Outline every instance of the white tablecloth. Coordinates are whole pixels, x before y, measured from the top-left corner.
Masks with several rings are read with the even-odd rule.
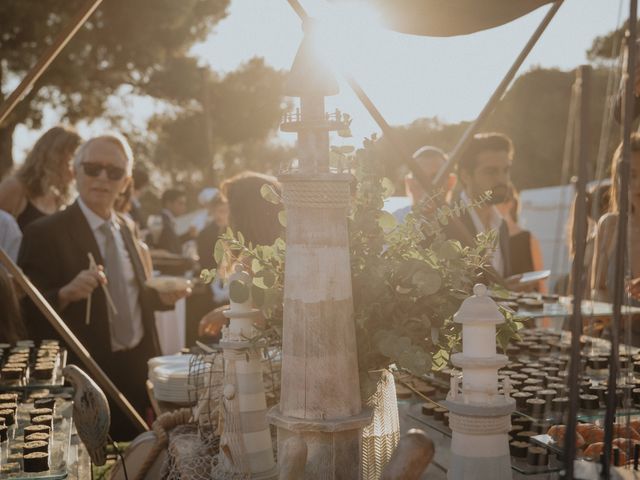
[[[186,339],[186,299],[181,299],[176,304],[174,310],[163,311],[155,312],[156,326],[159,338],[162,355],[168,355],[178,353],[181,349],[185,347]]]

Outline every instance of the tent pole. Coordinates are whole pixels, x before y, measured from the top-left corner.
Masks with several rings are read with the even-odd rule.
[[[0,106],[0,127],[23,97],[32,87],[67,44],[100,4],[104,0],[88,0],[50,46],[46,50],[16,88]]]
[[[613,435],[613,424],[615,419],[616,399],[616,384],[619,368],[619,355],[620,329],[622,322],[621,306],[623,302],[625,287],[627,240],[629,205],[629,180],[630,172],[632,124],[634,115],[634,99],[635,69],[637,61],[637,0],[631,0],[628,25],[627,46],[628,52],[626,70],[626,79],[624,86],[622,157],[618,170],[618,178],[613,180],[619,182],[619,196],[618,200],[619,208],[617,231],[615,265],[615,276],[613,290],[613,311],[611,329],[611,347],[605,422],[605,446],[603,462],[603,478],[609,478],[609,469]]]
[[[15,264],[2,248],[0,248],[0,269],[2,264],[12,276],[14,280],[27,295],[63,340],[79,358],[87,369],[88,373],[104,391],[105,393],[125,415],[140,433],[150,430],[145,422],[128,400],[119,390],[97,363],[86,349],[53,308],[24,274],[20,268]]]
[[[574,214],[574,230],[575,252],[572,275],[573,287],[573,314],[570,318],[571,326],[571,344],[568,382],[569,387],[569,404],[568,417],[566,423],[564,465],[565,463],[565,479],[573,479],[574,473],[574,460],[576,452],[575,440],[579,394],[578,382],[580,363],[580,337],[582,333],[582,312],[581,308],[584,289],[584,261],[587,229],[586,194],[589,128],[589,110],[588,106],[590,94],[591,70],[589,66],[584,65],[578,68],[576,81],[573,85],[579,96],[579,114],[577,120],[577,145],[578,173],[576,188],[576,206]]]
[[[442,166],[433,180],[432,185],[438,185],[442,177],[451,171],[464,153],[470,141],[492,112],[506,91],[524,61],[539,39],[559,9],[564,0],[557,0],[551,7],[518,56],[478,116],[468,127],[449,156],[447,163]]]

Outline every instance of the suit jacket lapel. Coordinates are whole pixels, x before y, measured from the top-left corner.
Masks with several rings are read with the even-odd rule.
[[[149,304],[148,298],[150,289],[145,284],[147,277],[135,239],[125,220],[118,215],[118,222],[120,226],[120,231],[133,266],[134,272],[139,286],[140,292],[138,301],[141,301],[142,319],[146,331],[145,335],[149,335],[152,343],[153,352],[152,355],[159,355],[161,351],[159,339],[155,323],[155,318],[153,308]]]
[[[140,288],[144,288],[146,279],[146,275],[140,256],[139,252],[132,234],[125,221],[118,215],[118,222],[120,226],[120,231],[126,248],[132,263],[135,275]]]
[[[91,253],[98,264],[104,264],[104,260],[102,256],[93,232],[77,201],[67,208],[69,213],[70,227],[68,231],[72,239],[79,249],[84,255],[86,259],[88,269],[88,262],[87,253]]]

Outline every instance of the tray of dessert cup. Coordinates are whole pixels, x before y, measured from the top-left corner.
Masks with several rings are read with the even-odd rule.
[[[38,398],[29,398],[24,402],[18,403],[13,416],[3,413],[4,425],[0,427],[0,461],[0,479],[23,480],[54,480],[66,478],[70,447],[70,441],[73,428],[72,421],[72,402],[64,398],[36,396]]]
[[[64,383],[64,377],[62,371],[66,364],[67,358],[67,351],[55,340],[44,340],[37,347],[33,341],[25,340],[12,345],[6,344],[0,344],[0,391],[10,391],[62,387]]]
[[[512,468],[521,474],[528,475],[557,472],[562,468],[562,464],[558,460],[553,452],[533,443],[524,437],[515,437],[509,433],[509,443]],[[452,437],[452,432],[448,425],[448,410],[434,403],[426,402],[422,404],[415,404],[410,407],[408,414],[411,418],[448,437]]]

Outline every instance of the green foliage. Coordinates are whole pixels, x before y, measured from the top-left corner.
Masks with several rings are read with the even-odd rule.
[[[381,173],[385,167],[372,154],[373,142],[366,140],[365,147],[351,156],[357,183],[356,194],[349,220],[350,249],[352,284],[360,370],[364,372],[388,367],[393,364],[419,375],[446,366],[451,353],[460,345],[460,327],[451,320],[462,301],[470,295],[478,273],[486,263],[486,252],[497,240],[495,233],[478,235],[474,247],[463,247],[459,242],[445,239],[442,229],[450,217],[461,214],[467,208],[460,205],[442,206],[437,203],[438,194],[429,197],[419,209],[423,214],[410,213],[402,224],[397,224],[393,216],[382,210],[384,199],[392,193],[392,185]],[[281,331],[285,251],[284,241],[278,238],[272,246],[245,246],[241,233],[227,230],[215,246],[216,257],[228,264],[240,259],[253,276],[254,297],[276,334]],[[497,333],[500,344],[508,342],[521,326],[513,320],[509,312],[504,311],[506,322]],[[246,291],[232,284],[231,298],[245,298]],[[204,271],[201,278],[212,279],[215,272]],[[263,196],[276,200],[271,191],[264,189]],[[486,194],[471,206],[486,201]]]
[[[242,262],[247,270],[252,276],[252,285],[247,285],[237,281],[230,284],[230,299],[239,302],[244,302],[250,294],[256,307],[260,308],[269,325],[263,336],[271,340],[278,338],[282,323],[282,308],[284,279],[285,242],[280,237],[270,246],[261,245],[255,246],[246,243],[241,232],[234,232],[228,227],[225,232],[217,241],[214,250],[214,254],[217,264],[229,267],[238,261]],[[201,279],[207,283],[213,281],[220,271],[204,269],[201,273]]]
[[[126,84],[129,94],[147,94],[154,75],[175,58],[184,57],[194,43],[205,39],[215,24],[225,16],[229,0],[110,0],[102,3],[30,91],[3,128],[12,133],[16,125],[22,123],[31,128],[40,128],[44,106],[55,108],[72,123],[82,119],[93,119],[103,115],[107,107],[107,99]],[[86,0],[24,0],[15,2],[0,2],[0,59],[0,98],[9,93],[9,88],[31,68],[46,49],[75,16]],[[0,174],[12,162],[10,157],[1,159]],[[187,83],[183,77],[182,86]]]
[[[621,27],[601,36],[599,36],[594,39],[590,48],[587,52],[587,56],[591,61],[606,60],[610,60],[616,58],[622,49],[625,33],[629,25],[628,19]],[[640,22],[637,23],[640,27]]]
[[[484,252],[495,240],[495,235],[479,236],[476,247],[469,248],[444,237],[443,229],[452,215],[460,216],[465,207],[442,205],[439,194],[428,197],[416,211],[427,212],[422,214],[410,213],[403,223],[392,228],[389,215],[381,210],[384,198],[392,193],[389,180],[381,175],[385,168],[374,151],[372,142],[368,142],[365,149],[358,151],[355,172],[358,182],[355,204],[350,220],[350,234],[352,278],[359,354],[361,368],[374,369],[385,368],[392,362],[417,374],[444,367],[451,351],[459,345],[459,329],[451,320],[463,300],[469,296],[478,271],[486,261]]]
[[[285,74],[266,65],[263,59],[253,58],[234,71],[221,78],[187,61],[178,61],[166,66],[155,78],[154,89],[167,95],[173,94],[171,100],[180,107],[173,115],[163,112],[153,117],[150,122],[150,130],[156,133],[157,141],[153,155],[155,164],[174,172],[197,170],[207,173],[215,171],[221,177],[228,177],[240,170],[249,169],[260,171],[278,170],[280,161],[286,161],[292,154],[291,149],[267,145],[267,140],[276,130],[283,112],[287,107],[282,94]],[[176,88],[185,77],[194,79],[189,86],[180,89]]]

